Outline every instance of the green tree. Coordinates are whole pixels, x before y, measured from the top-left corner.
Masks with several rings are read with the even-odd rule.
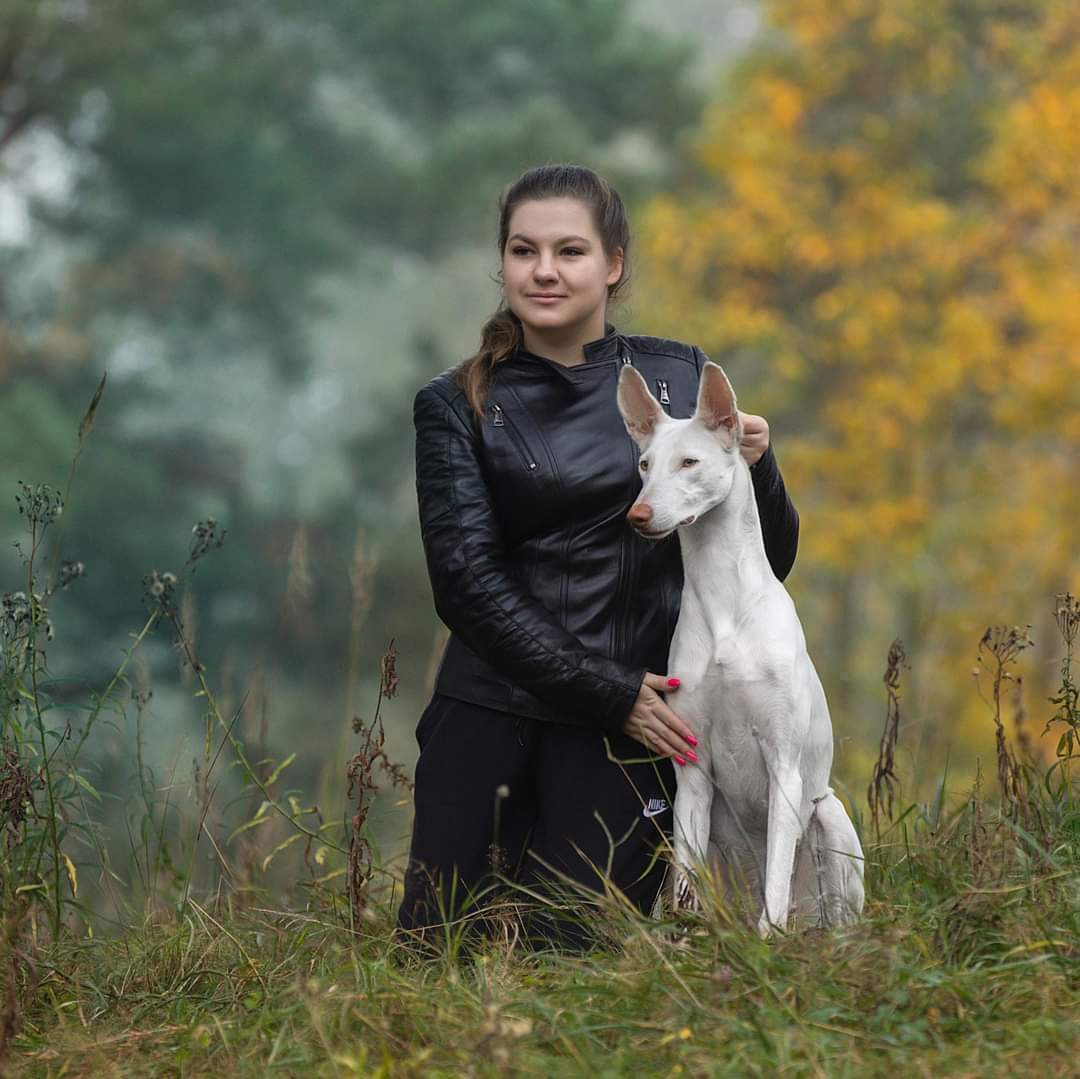
[[[4,0],[0,6],[0,165],[33,139],[46,139],[53,163],[71,177],[71,192],[63,200],[35,200],[33,219],[62,244],[68,272],[56,276],[51,290],[24,303],[0,294],[0,375],[14,364],[83,361],[96,355],[93,324],[133,311],[179,342],[177,357],[190,353],[196,336],[207,335],[218,355],[252,345],[296,377],[305,371],[304,318],[321,310],[316,287],[320,274],[351,267],[359,250],[382,244],[430,255],[468,234],[469,223],[488,213],[488,192],[524,161],[584,153],[631,133],[644,134],[661,152],[692,114],[693,95],[682,77],[688,48],[637,28],[625,17],[625,0],[484,3],[474,0],[364,4],[333,0],[314,9],[291,0],[252,0],[124,3],[120,0]]]
[[[680,127],[694,120],[696,97],[684,75],[690,47],[637,28],[623,0],[485,3],[476,0],[366,4],[334,0],[314,8],[287,0],[128,4],[115,0],[0,0],[0,176],[28,191],[30,155],[69,180],[69,192],[33,198],[29,239],[0,249],[0,427],[5,439],[0,484],[65,475],[75,423],[106,367],[110,377],[91,452],[84,459],[69,529],[78,523],[93,540],[82,595],[98,621],[124,626],[139,598],[124,584],[171,552],[194,520],[212,513],[231,524],[230,543],[205,575],[208,589],[219,572],[240,597],[264,591],[263,611],[276,609],[294,532],[305,525],[322,567],[348,566],[366,491],[385,489],[378,459],[359,454],[348,504],[300,503],[315,480],[310,469],[280,465],[272,456],[286,394],[303,389],[321,328],[332,315],[324,286],[332,280],[360,289],[391,252],[427,259],[487,240],[495,193],[515,172],[539,160],[581,157],[606,167],[625,190],[639,190],[667,168]],[[347,620],[345,596],[330,573],[314,585],[325,614],[298,649],[285,633],[281,647],[311,665],[337,662],[321,636]],[[392,460],[407,460],[411,433],[406,423],[374,438]],[[356,370],[382,361],[361,339],[355,346]],[[0,491],[0,527],[14,531],[13,505]],[[204,628],[209,649],[237,630],[210,624]],[[255,559],[242,547],[248,535],[263,540]],[[423,362],[436,369],[445,363],[429,345]],[[627,140],[653,150],[627,157]]]

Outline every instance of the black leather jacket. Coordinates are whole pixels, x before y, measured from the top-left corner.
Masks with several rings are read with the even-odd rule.
[[[683,576],[677,532],[657,542],[639,537],[624,517],[641,488],[637,447],[626,431],[616,403],[617,378],[623,362],[632,362],[672,417],[689,418],[695,407],[703,353],[695,346],[655,337],[619,334],[609,323],[604,337],[584,345],[585,363],[569,367],[522,349],[495,366],[484,422],[479,422],[448,369],[431,380],[415,395],[416,479],[421,532],[436,610],[451,632],[436,679],[436,692],[517,715],[590,727],[604,734],[620,730],[636,699],[646,670],[663,675],[681,601]],[[799,521],[770,448],[751,469],[767,556],[778,579],[787,576],[795,557]]]

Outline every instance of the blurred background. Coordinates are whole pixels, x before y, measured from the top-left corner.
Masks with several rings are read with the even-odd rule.
[[[744,410],[763,414],[801,521],[800,553],[788,582],[833,710],[838,788],[862,807],[887,705],[882,679],[891,640],[904,640],[898,770],[908,799],[963,792],[994,747],[986,681],[974,679],[980,637],[989,624],[1031,625],[1018,708],[1037,739],[1049,714],[1063,649],[1054,622],[1054,595],[1080,586],[1080,8],[1064,0],[793,0],[777,4],[719,0],[321,0],[0,0],[0,592],[27,588],[17,481],[65,488],[83,414],[104,373],[108,381],[63,514],[63,557],[85,562],[86,575],[51,601],[51,723],[80,725],[79,708],[107,683],[144,618],[142,575],[183,565],[195,521],[214,517],[228,538],[197,565],[181,602],[209,681],[255,760],[294,759],[278,783],[331,820],[345,816],[345,760],[357,748],[351,720],[375,715],[380,658],[394,640],[400,690],[382,705],[390,756],[412,769],[415,727],[446,635],[433,610],[416,520],[411,402],[418,386],[476,349],[481,323],[497,304],[496,198],[523,169],[554,160],[587,164],[613,180],[631,208],[633,287],[609,316],[621,330],[693,341],[728,370]],[[195,772],[205,736],[205,701],[163,627],[138,649],[131,680],[154,693],[141,719],[142,766],[176,820],[196,812]],[[136,709],[126,685],[93,738],[90,776],[121,868],[135,822]],[[371,817],[385,859],[401,854],[411,825],[408,798],[386,790]],[[208,826],[221,842],[250,808],[237,770],[224,762]],[[206,883],[212,883],[216,855],[199,851]]]

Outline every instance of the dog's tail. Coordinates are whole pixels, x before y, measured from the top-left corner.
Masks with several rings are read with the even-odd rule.
[[[856,831],[841,802],[831,787],[826,789],[826,793],[813,800],[813,809],[802,846],[802,854],[796,872],[796,906],[800,914],[811,917],[819,924],[827,926],[850,923],[856,920],[864,906],[864,856]]]

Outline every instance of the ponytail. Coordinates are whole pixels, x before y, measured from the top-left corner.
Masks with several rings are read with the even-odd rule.
[[[523,344],[523,329],[518,317],[503,301],[497,310],[484,324],[481,331],[481,343],[478,351],[455,368],[455,381],[464,392],[477,418],[482,420],[495,366],[516,351]]]

